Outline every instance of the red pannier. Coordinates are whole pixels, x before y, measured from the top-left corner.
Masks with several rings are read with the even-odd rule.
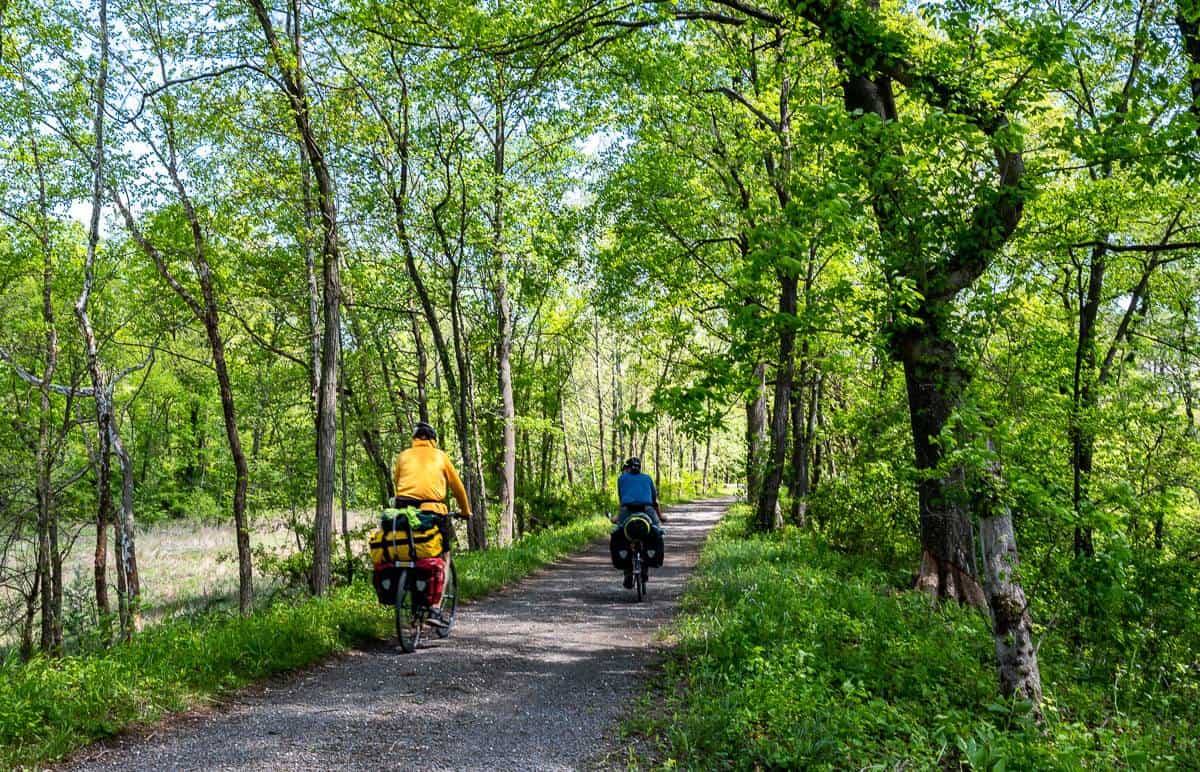
[[[416,568],[427,577],[428,584],[426,590],[426,601],[429,606],[435,607],[440,603],[445,586],[445,560],[440,557],[419,558],[415,563]]]

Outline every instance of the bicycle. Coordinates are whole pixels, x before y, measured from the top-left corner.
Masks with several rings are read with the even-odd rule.
[[[457,574],[448,544],[444,554],[445,566],[445,583],[441,597],[437,605],[430,605],[427,600],[431,575],[427,570],[417,565],[416,552],[411,526],[405,521],[410,554],[415,559],[394,562],[394,568],[400,569],[396,579],[395,623],[400,647],[405,653],[413,653],[419,645],[426,627],[431,627],[438,638],[444,639],[450,635],[455,620],[458,597]],[[468,518],[456,512],[449,512],[444,517]]]
[[[636,601],[640,602],[646,597],[650,558],[643,540],[651,536],[653,529],[653,525],[645,515],[638,513],[629,518],[621,529],[626,537],[630,554],[629,560],[631,564]]]

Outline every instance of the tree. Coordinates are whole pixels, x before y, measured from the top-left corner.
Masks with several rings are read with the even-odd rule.
[[[294,27],[293,50],[287,51],[279,38],[269,12],[261,0],[247,0],[261,28],[270,56],[279,72],[281,90],[285,95],[304,149],[304,154],[316,180],[323,235],[322,248],[322,339],[316,439],[317,465],[317,500],[313,545],[312,591],[318,595],[327,594],[331,580],[331,552],[338,395],[337,391],[341,338],[340,310],[341,306],[340,257],[336,198],[332,175],[311,120],[311,106],[305,82],[300,31],[302,22],[299,0],[293,0],[290,11]]]

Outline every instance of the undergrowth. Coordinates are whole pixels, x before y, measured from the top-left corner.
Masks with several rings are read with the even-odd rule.
[[[367,641],[388,638],[392,633],[391,609],[379,605],[369,584],[364,581],[335,589],[328,597],[279,602],[245,619],[222,612],[173,619],[141,631],[132,642],[92,653],[55,659],[42,657],[23,664],[14,657],[0,663],[0,769],[55,761],[92,741],[110,736],[131,725],[155,721],[168,713],[192,707],[266,676],[303,666]],[[607,532],[608,520],[598,515],[525,537],[510,548],[456,555],[462,598],[468,600],[512,582],[543,565],[576,550]]]
[[[1048,635],[1039,656],[1046,695],[1044,722],[1033,721],[1026,705],[998,698],[991,636],[985,619],[977,611],[956,607],[932,608],[928,596],[905,589],[909,577],[905,570],[828,548],[819,537],[790,528],[771,535],[749,534],[749,512],[738,506],[709,539],[677,624],[678,648],[668,665],[659,714],[645,733],[657,741],[662,765],[690,769],[1033,769],[1196,768],[1200,755],[1193,690],[1161,691],[1156,700],[1137,702],[1130,693],[1146,694],[1147,685],[1080,682],[1070,647]]]

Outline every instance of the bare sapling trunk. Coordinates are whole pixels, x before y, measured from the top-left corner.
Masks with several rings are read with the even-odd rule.
[[[562,447],[564,458],[564,468],[565,476],[568,487],[573,487],[575,483],[573,464],[571,452],[570,439],[566,422],[565,387],[570,382],[569,375],[562,383],[558,391],[558,410],[559,426],[562,436]]]
[[[770,446],[767,466],[757,501],[756,523],[759,530],[767,531],[776,529],[782,525],[779,503],[779,495],[788,442],[788,424],[794,365],[794,351],[795,329],[789,321],[795,316],[797,297],[797,276],[780,272],[778,276],[780,283],[779,315],[785,319],[780,335],[779,359],[776,368],[776,376],[770,434]]]
[[[611,429],[610,444],[611,464],[614,474],[618,474],[621,464],[620,456],[622,444],[622,423],[621,418],[622,404],[621,400],[622,392],[622,386],[620,377],[621,365],[621,354],[619,346],[614,345],[613,365],[611,375]]]
[[[408,313],[411,324],[416,357],[416,385],[418,416],[418,420],[429,423],[428,394],[428,357],[416,307],[410,306]]]
[[[312,244],[312,234],[315,229],[311,186],[311,173],[302,142],[301,147],[301,178],[304,224],[305,228],[302,247],[308,291],[308,296],[309,368],[310,394],[314,420],[318,411],[319,401],[319,386],[321,378],[322,325],[320,309],[321,291],[316,269],[315,256]]]
[[[97,422],[97,448],[96,465],[97,487],[96,543],[93,561],[95,593],[98,611],[104,615],[111,614],[107,585],[107,527],[112,518],[113,505],[110,487],[110,426],[113,419],[107,381],[100,367],[96,336],[88,311],[90,295],[94,285],[104,171],[104,112],[108,70],[108,27],[107,0],[99,0],[100,51],[99,67],[95,86],[96,106],[93,123],[94,149],[92,161],[93,172],[92,203],[82,289],[75,306],[75,313],[84,339],[87,368],[91,378]]]
[[[598,317],[593,317],[593,355],[595,367],[595,374],[598,426],[598,447],[600,466],[600,484],[606,485],[608,470],[605,445],[604,400],[602,385],[602,372],[600,360],[600,350],[599,321]]]
[[[702,477],[702,491],[706,493],[709,491],[709,477],[712,434],[711,430],[705,435],[705,447]]]
[[[281,79],[282,90],[287,98],[308,163],[316,180],[323,236],[322,247],[322,343],[316,438],[317,476],[311,587],[315,595],[327,594],[331,581],[331,554],[337,423],[338,377],[341,337],[340,308],[341,301],[340,252],[335,191],[331,173],[311,122],[311,106],[304,78],[299,12],[293,4],[292,13],[293,33],[292,51],[285,51],[263,0],[247,0],[257,19]]]
[[[464,447],[470,448],[470,453],[464,455],[467,479],[471,480],[468,494],[471,500],[473,512],[480,513],[467,524],[470,549],[481,550],[489,547],[485,499],[485,486],[483,472],[483,461],[478,418],[474,411],[474,384],[465,350],[465,341],[459,345],[459,364],[461,379],[464,388],[460,395],[460,411],[464,417]],[[457,337],[462,331],[458,319],[457,292],[455,292],[453,323]]]
[[[386,504],[393,494],[393,484],[391,469],[383,449],[383,442],[379,424],[381,412],[371,380],[367,357],[360,356],[358,360],[362,383],[361,389],[349,384],[343,361],[342,369],[343,387],[341,397],[342,403],[348,403],[352,413],[360,443],[368,456],[379,487],[381,505]],[[369,340],[356,316],[347,311],[346,316],[356,340]],[[343,434],[342,457],[346,457],[345,441],[346,419],[344,414],[341,419],[341,430]],[[377,360],[382,361],[383,357],[379,356]],[[375,349],[379,350],[376,340]]]
[[[35,454],[35,493],[37,508],[37,528],[36,575],[27,610],[26,633],[28,637],[23,646],[25,657],[32,655],[32,624],[36,598],[40,597],[41,622],[40,649],[51,654],[60,653],[62,644],[61,594],[61,559],[58,555],[56,498],[52,479],[56,453],[52,443],[52,381],[58,365],[59,346],[52,295],[54,276],[53,245],[50,228],[50,210],[43,164],[35,131],[30,120],[31,149],[38,181],[39,220],[36,234],[42,250],[43,260],[42,283],[42,318],[45,330],[44,373],[38,387],[40,399],[38,418],[38,436]]]
[[[115,427],[110,442],[121,468],[121,500],[117,526],[114,530],[114,558],[117,564],[121,606],[120,615],[122,637],[128,641],[140,625],[138,602],[140,595],[140,580],[137,565],[135,542],[134,495],[135,484],[133,463]]]
[[[341,525],[345,562],[346,580],[347,584],[352,584],[354,576],[354,569],[353,550],[349,530],[348,503],[349,495],[347,469],[347,457],[346,397],[343,386],[342,393],[339,401],[340,433],[341,443],[340,456],[341,510]],[[344,361],[339,367],[342,377],[345,377]]]
[[[495,120],[493,140],[493,247],[495,254],[497,319],[497,340],[496,344],[499,386],[503,427],[502,438],[502,466],[499,478],[499,529],[497,541],[500,546],[508,546],[513,540],[516,464],[515,412],[511,367],[512,337],[511,309],[508,294],[508,258],[504,243],[504,189],[506,131],[504,106],[498,97],[495,101]]]

